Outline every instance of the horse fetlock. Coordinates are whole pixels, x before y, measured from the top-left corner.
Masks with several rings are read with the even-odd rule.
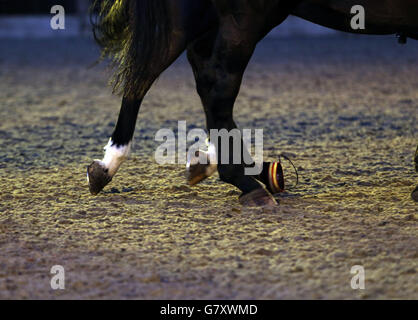
[[[95,160],[92,164],[88,166],[87,173],[87,177],[89,185],[90,191],[93,195],[97,195],[112,179],[122,164],[126,159],[129,155],[131,147],[131,143],[124,145],[119,145],[115,143],[110,139],[107,145],[104,147],[105,153],[103,160]]]
[[[103,163],[104,167],[108,169],[109,175],[113,177],[116,173],[120,167],[123,162],[127,159],[130,153],[131,147],[131,142],[125,145],[116,145],[111,138],[108,143],[104,148],[105,152],[105,156],[101,162]]]
[[[109,173],[109,171],[104,165],[101,161],[96,160],[88,166],[87,171],[87,177],[90,191],[92,195],[97,195],[105,186],[111,182],[112,177]]]

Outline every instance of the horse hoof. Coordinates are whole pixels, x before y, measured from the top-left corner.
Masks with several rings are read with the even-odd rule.
[[[194,165],[190,165],[187,172],[187,180],[190,186],[191,186],[195,185],[209,177],[216,171],[216,166],[215,169],[212,165],[208,164],[202,164],[198,163]]]
[[[411,194],[412,199],[416,202],[418,202],[418,185],[413,192]]]
[[[214,174],[217,169],[217,165],[210,163],[210,156],[207,152],[199,150],[196,155],[192,158],[188,159],[186,170],[186,177],[188,182],[190,186],[196,185],[198,183],[204,180]],[[201,153],[205,158],[207,163],[199,163]]]
[[[112,179],[112,178],[108,173],[108,169],[104,168],[102,164],[98,161],[94,161],[92,164],[87,167],[87,177],[89,185],[89,188],[92,195],[97,195]]]
[[[206,172],[208,165],[200,164],[196,164],[190,166],[187,172],[187,180],[190,186],[191,186],[195,185],[204,180],[209,176]]]
[[[270,207],[274,207],[278,205],[278,203],[268,191],[262,188],[260,188],[246,194],[241,195],[239,199],[241,205],[251,207],[262,207],[266,206]]]

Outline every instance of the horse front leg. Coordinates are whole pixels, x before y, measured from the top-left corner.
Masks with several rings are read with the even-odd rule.
[[[197,85],[197,89],[203,104],[206,116],[208,130],[216,129],[220,130],[225,129],[229,132],[237,127],[233,119],[233,107],[241,85],[243,75],[258,40],[257,34],[238,28],[231,15],[221,20],[219,29],[213,31],[197,41],[188,48],[188,57],[194,71]],[[255,177],[245,174],[244,154],[246,150],[241,140],[240,156],[241,163],[234,162],[234,148],[233,143],[229,143],[228,163],[223,162],[223,148],[218,147],[222,144],[212,141],[217,148],[218,168],[220,180],[233,185],[243,191],[239,201],[244,205],[273,206],[278,204],[272,196]]]

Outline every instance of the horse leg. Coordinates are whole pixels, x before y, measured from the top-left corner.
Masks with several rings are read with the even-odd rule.
[[[262,26],[261,21],[254,21],[254,24],[247,20],[244,28],[240,28],[232,15],[221,16],[219,29],[211,32],[188,47],[188,57],[194,71],[197,85],[197,90],[201,98],[206,116],[208,130],[215,129],[225,129],[229,131],[237,128],[233,118],[233,107],[241,85],[243,74],[252,55],[261,33],[257,33],[257,26]],[[218,170],[221,180],[237,187],[242,191],[240,202],[245,205],[276,205],[277,203],[271,195],[254,176],[245,175],[245,167],[243,163],[236,164],[232,162],[234,149],[230,143],[229,154],[229,160],[227,164],[222,163],[222,148],[217,147],[218,163]]]
[[[95,160],[87,169],[87,176],[89,184],[90,192],[94,195],[98,194],[112,179],[121,165],[126,159],[128,156],[130,151],[132,138],[134,133],[137,116],[141,105],[142,97],[129,98],[123,97],[117,125],[108,143],[104,148],[105,152],[104,158],[101,160]]]
[[[157,71],[147,82],[147,87],[142,94],[134,96],[123,96],[122,103],[117,123],[113,133],[108,143],[104,148],[105,154],[103,160],[96,160],[87,167],[87,177],[91,194],[96,195],[108,184],[109,184],[117,172],[121,165],[127,158],[130,152],[133,137],[138,114],[142,102],[145,95],[155,80],[166,68],[172,64],[185,49],[186,45],[183,37],[179,34],[177,34],[176,46],[170,51],[170,55],[165,62],[161,63]]]

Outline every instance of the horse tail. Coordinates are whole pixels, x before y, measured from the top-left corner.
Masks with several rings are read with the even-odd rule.
[[[170,34],[171,24],[167,0],[95,0],[92,10],[92,20],[94,37],[102,49],[102,58],[110,58],[111,64],[115,69],[113,80],[113,92],[129,97],[144,94],[158,75],[158,66],[168,55],[170,44]]]

